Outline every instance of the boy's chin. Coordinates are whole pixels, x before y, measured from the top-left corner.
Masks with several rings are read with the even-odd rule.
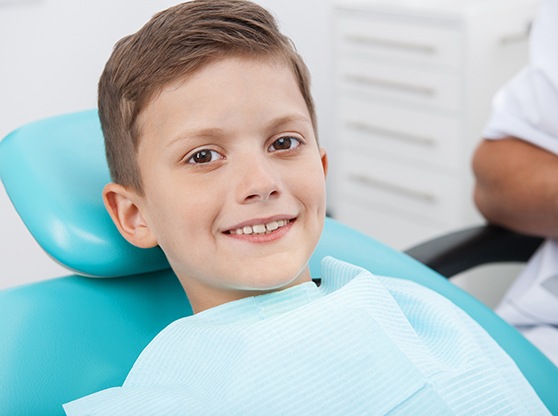
[[[244,285],[239,285],[238,289],[243,291],[259,293],[266,293],[283,290],[297,285],[303,283],[312,281],[307,270],[304,270],[304,272],[293,277],[293,275],[276,275],[260,276],[256,281],[248,282]]]

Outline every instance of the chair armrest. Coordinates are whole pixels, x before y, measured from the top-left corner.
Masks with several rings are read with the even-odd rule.
[[[448,278],[462,272],[483,264],[503,262],[526,262],[541,244],[544,238],[525,235],[494,225],[488,224],[459,230],[425,242],[407,249],[405,253]]]

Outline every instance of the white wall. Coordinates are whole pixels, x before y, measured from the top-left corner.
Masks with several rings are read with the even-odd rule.
[[[156,0],[141,2],[130,0],[0,0],[0,139],[18,126],[34,120],[62,113],[95,107],[97,80],[115,42],[123,36],[137,30],[152,14],[177,2],[169,0]],[[284,32],[293,39],[313,74],[313,92],[317,104],[322,145],[328,145],[333,128],[330,21],[330,0],[262,0],[258,2],[276,14]],[[0,185],[0,288],[67,274],[66,270],[47,257],[33,240],[12,207],[4,189]]]

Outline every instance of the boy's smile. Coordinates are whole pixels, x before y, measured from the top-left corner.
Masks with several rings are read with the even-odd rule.
[[[296,219],[294,218],[278,219],[264,219],[251,221],[236,225],[225,231],[225,234],[237,237],[235,238],[247,239],[256,241],[271,241],[272,238],[276,238],[280,235],[293,224]],[[269,236],[266,238],[260,238],[264,236]],[[273,234],[273,237],[268,235]],[[259,240],[254,239],[259,238]]]
[[[143,185],[143,195],[126,189],[129,212],[127,223],[119,226],[130,241],[142,248],[160,244],[184,287],[196,312],[236,299],[286,287],[310,280],[307,264],[321,234],[325,213],[325,173],[327,166],[325,152],[319,148],[307,107],[291,69],[278,60],[232,57],[212,62],[190,76],[171,83],[149,103],[138,119],[140,141],[137,158]]]

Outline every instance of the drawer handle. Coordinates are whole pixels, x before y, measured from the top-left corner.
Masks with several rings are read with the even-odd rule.
[[[517,43],[524,42],[528,41],[529,37],[529,31],[524,31],[522,32],[521,32],[505,35],[500,38],[500,43],[505,46]]]
[[[433,204],[436,203],[436,196],[431,193],[418,191],[413,189],[373,178],[367,175],[361,174],[349,173],[349,179],[365,186],[389,192]]]
[[[382,136],[386,136],[394,139],[412,143],[428,147],[435,147],[437,143],[435,139],[430,138],[397,131],[393,130],[386,129],[372,125],[367,123],[356,121],[347,121],[347,126],[353,129],[368,133],[376,134]]]
[[[361,75],[347,74],[346,77],[347,81],[358,84],[382,88],[402,91],[412,93],[419,95],[432,97],[436,94],[433,88],[397,82]]]
[[[408,51],[418,53],[429,55],[433,55],[437,53],[437,50],[433,45],[421,44],[383,39],[360,35],[347,35],[346,40],[351,43],[364,45],[377,47],[390,48]]]

